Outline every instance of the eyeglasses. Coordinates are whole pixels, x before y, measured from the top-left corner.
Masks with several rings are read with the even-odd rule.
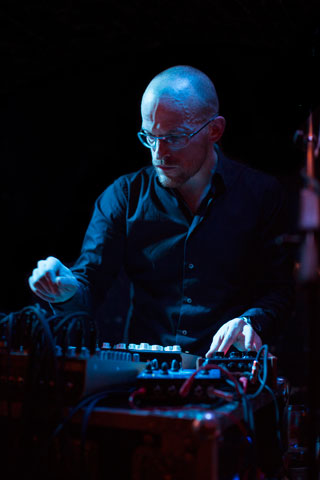
[[[155,136],[145,132],[141,130],[137,134],[139,139],[143,145],[149,148],[153,148],[156,146],[157,140],[161,140],[165,141],[172,150],[177,150],[186,147],[192,137],[193,137],[203,129],[219,115],[217,112],[213,117],[209,119],[206,123],[197,130],[189,134],[172,135],[160,136]]]

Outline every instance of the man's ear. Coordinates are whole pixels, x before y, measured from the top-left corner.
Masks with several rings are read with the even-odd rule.
[[[222,116],[218,116],[214,121],[210,123],[210,127],[209,131],[210,139],[214,142],[218,142],[222,136],[224,132],[226,124],[226,119]]]

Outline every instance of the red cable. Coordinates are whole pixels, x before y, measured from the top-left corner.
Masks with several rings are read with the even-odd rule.
[[[128,399],[130,407],[134,408],[136,407],[135,400],[138,397],[146,396],[145,395],[147,391],[146,388],[142,387],[132,392]]]
[[[221,371],[223,373],[234,383],[237,393],[240,395],[239,385],[237,380],[235,376],[230,373],[229,371],[218,365],[212,364],[201,365],[185,382],[184,382],[179,391],[179,394],[183,397],[187,396],[189,394],[191,386],[195,377],[200,370],[204,370],[217,369]]]

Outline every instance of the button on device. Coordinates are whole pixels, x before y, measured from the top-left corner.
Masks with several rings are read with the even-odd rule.
[[[74,346],[68,346],[67,353],[68,356],[71,357],[75,356],[76,354],[76,347]]]
[[[151,348],[152,351],[163,351],[164,349],[164,347],[159,345],[152,345]]]
[[[187,303],[191,304],[192,303],[192,299],[189,297],[187,297],[186,300]]]
[[[172,350],[172,351],[177,352],[181,352],[182,350],[180,345],[173,345]]]
[[[182,334],[184,335],[187,335],[188,333],[188,331],[186,330],[182,330]]]
[[[194,264],[190,263],[189,262],[188,267],[189,269],[193,269],[194,268]]]

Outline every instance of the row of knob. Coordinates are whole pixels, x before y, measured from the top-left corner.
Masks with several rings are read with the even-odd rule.
[[[220,358],[218,359],[225,358],[254,358],[257,356],[257,352],[255,351],[242,351],[244,352],[236,351],[238,352],[233,351],[228,354],[225,355],[224,352],[215,352],[212,357],[209,358],[211,359],[215,359]]]
[[[157,384],[151,387],[148,392],[151,397],[151,400],[157,400],[162,399],[166,400],[173,399],[181,399],[180,394],[179,396],[180,385],[176,385],[173,383],[169,385],[165,384]],[[197,399],[205,401],[212,400],[217,400],[216,391],[214,385],[203,386],[198,384],[193,388],[191,388],[190,392],[189,397],[193,396],[193,399]]]
[[[160,368],[160,372],[164,374],[167,374],[169,369],[176,372],[180,370],[181,366],[180,362],[179,362],[175,359],[174,358],[171,362],[171,366],[166,362],[162,362]],[[150,373],[153,371],[158,371],[159,369],[159,364],[157,359],[153,359],[152,361],[147,362],[145,370],[146,373]]]
[[[124,343],[119,343],[115,345],[112,348],[109,342],[104,342],[102,345],[102,349],[105,350],[113,348],[113,349],[120,350],[142,351],[155,351],[160,352],[160,351],[181,353],[180,352],[182,351],[180,345],[165,346],[157,345],[151,345],[147,343],[143,342],[139,344],[134,344],[132,343],[128,344],[128,346]]]

